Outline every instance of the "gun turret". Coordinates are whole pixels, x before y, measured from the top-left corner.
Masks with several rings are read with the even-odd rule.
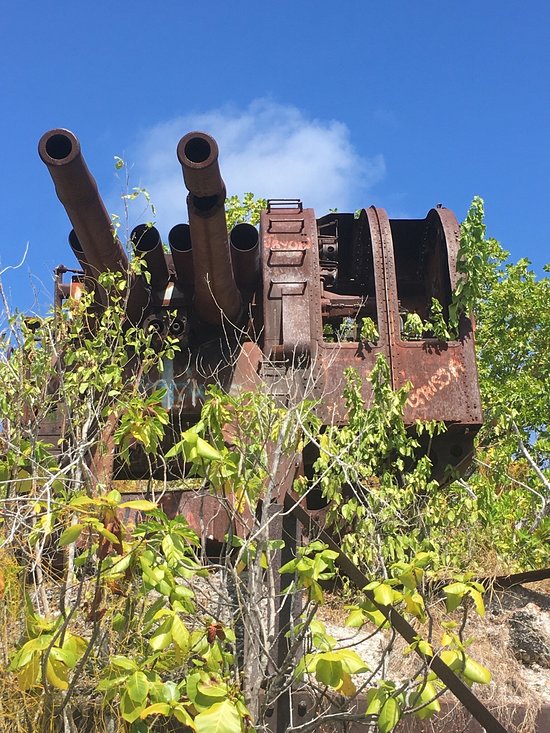
[[[78,139],[68,130],[56,129],[44,134],[38,148],[74,228],[69,241],[85,275],[76,274],[70,284],[96,290],[96,311],[107,303],[107,294],[97,283],[97,275],[106,270],[118,272],[128,279],[127,322],[155,331],[154,348],[169,336],[178,338],[179,346],[172,359],[164,359],[162,371],[148,373],[147,390],[165,389],[164,403],[171,413],[171,425],[167,445],[199,418],[208,385],[215,383],[231,394],[264,387],[283,399],[311,388],[318,418],[327,426],[347,421],[346,403],[342,398],[348,367],[357,370],[364,378],[363,398],[368,403],[372,389],[367,377],[382,355],[388,363],[394,389],[402,388],[409,380],[413,383],[405,408],[405,421],[412,426],[417,419],[444,422],[450,427],[446,433],[420,441],[419,452],[429,452],[435,479],[447,481],[446,465],[460,472],[467,465],[482,417],[475,364],[472,322],[463,314],[457,331],[442,341],[441,330],[423,331],[420,338],[411,338],[404,327],[404,314],[412,313],[426,323],[436,302],[446,320],[459,277],[456,261],[461,235],[454,214],[439,206],[424,219],[391,220],[382,208],[363,209],[358,218],[352,213],[332,213],[319,219],[297,199],[270,199],[261,215],[259,231],[249,223],[237,224],[228,236],[224,205],[226,192],[218,164],[218,147],[212,136],[196,131],[182,137],[176,150],[188,192],[189,224],[176,224],[167,236],[172,255],[165,255],[159,232],[150,225],[139,225],[132,233],[134,248],[146,261],[150,277],[134,276],[81,153]],[[120,477],[165,476],[166,467],[135,456],[130,466],[119,463]],[[55,293],[58,303],[73,293],[61,280],[68,268],[58,267]],[[186,467],[173,464],[167,469],[175,476]]]
[[[77,246],[73,248],[87,275],[96,279],[103,272],[109,271],[128,275],[128,258],[113,228],[112,223],[98,191],[97,185],[87,166],[81,151],[80,143],[76,136],[68,130],[59,128],[46,132],[40,139],[38,149],[40,157],[47,167],[54,182],[57,195],[64,207],[73,227],[73,242],[77,242]],[[142,279],[130,278],[130,288],[126,313],[133,324],[139,322],[142,313],[148,302],[148,294]],[[105,305],[107,301],[106,293],[98,288],[97,299]]]
[[[185,184],[189,191],[187,201],[192,249],[194,280],[194,302],[196,313],[202,320],[213,325],[220,325],[223,316],[232,323],[237,323],[242,311],[242,299],[236,284],[231,261],[224,205],[226,194],[225,186],[220,173],[218,162],[218,147],[214,139],[205,133],[192,132],[182,137],[177,147],[177,155],[182,168]]]

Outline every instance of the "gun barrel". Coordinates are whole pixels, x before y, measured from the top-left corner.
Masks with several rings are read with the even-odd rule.
[[[68,241],[72,251],[78,261],[80,266],[84,272],[88,276],[92,276],[91,268],[87,260],[85,255],[81,244],[73,228],[71,230],[68,237]]]
[[[242,292],[249,294],[255,290],[259,280],[260,274],[260,255],[259,234],[256,228],[252,224],[245,222],[234,226],[230,234],[231,257],[237,285]]]
[[[97,185],[88,168],[82,155],[79,141],[73,133],[65,129],[54,129],[44,134],[40,139],[38,149],[40,157],[47,167],[54,182],[57,195],[63,205],[72,224],[85,258],[95,277],[103,271],[127,272],[128,260],[125,252],[113,229],[111,221],[97,189]]]
[[[173,226],[168,235],[168,240],[172,255],[174,267],[178,281],[183,287],[193,289],[194,284],[193,263],[193,258],[189,224],[182,223]]]
[[[224,205],[226,194],[218,163],[218,146],[213,138],[203,132],[191,132],[182,138],[177,147],[177,153],[182,169],[185,184],[189,191],[187,202],[193,257],[196,313],[205,321],[214,325],[219,325],[223,317],[234,323],[238,320],[242,311],[242,300],[236,284],[231,262]]]
[[[146,224],[139,224],[131,231],[131,239],[134,244],[136,253],[142,256],[146,264],[151,277],[151,285],[156,291],[165,288],[169,278],[169,274],[160,234],[154,226],[149,226]]]

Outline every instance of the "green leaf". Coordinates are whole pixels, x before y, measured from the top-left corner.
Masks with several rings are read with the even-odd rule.
[[[228,700],[217,703],[207,710],[198,714],[194,720],[197,733],[241,733],[241,721],[239,713],[234,703]]]
[[[345,626],[349,628],[359,628],[364,625],[365,621],[365,616],[363,610],[359,608],[354,608],[356,609],[351,610],[348,616],[345,621]]]
[[[411,614],[420,620],[424,620],[425,614],[424,602],[422,596],[417,592],[419,591],[415,591],[411,594],[408,593],[404,595],[404,600],[407,612]]]
[[[70,650],[57,647],[53,647],[50,652],[50,656],[51,658],[62,662],[70,669],[74,668],[77,664],[78,658],[77,654]]]
[[[151,715],[160,715],[169,716],[171,713],[171,706],[166,703],[159,702],[149,706],[141,712],[139,718],[143,719]]]
[[[377,723],[380,733],[390,733],[397,725],[401,716],[401,712],[400,707],[396,699],[392,697],[388,697],[382,707],[379,716]]]
[[[157,504],[153,502],[143,499],[139,500],[131,500],[120,504],[118,508],[127,508],[145,512],[151,511],[157,508]]]
[[[69,503],[69,506],[74,507],[86,506],[88,505],[97,503],[95,499],[91,497],[83,495],[81,495],[72,498]]]
[[[460,672],[463,668],[464,664],[464,660],[460,656],[458,652],[454,650],[444,650],[439,654],[442,660],[452,671],[456,672]]]
[[[98,532],[109,541],[112,545],[118,545],[120,541],[118,537],[104,526],[98,523],[97,528]]]
[[[196,445],[197,455],[202,458],[212,461],[216,460],[217,461],[222,459],[221,453],[199,436],[197,438]]]
[[[168,450],[165,456],[167,459],[174,458],[178,457],[181,453],[184,453],[185,449],[185,440],[180,440],[182,441],[177,442],[173,447]]]
[[[41,669],[41,655],[37,653],[32,653],[27,662],[17,673],[18,682],[22,690],[26,690],[31,688],[38,683]]]
[[[193,730],[196,730],[196,726],[192,717],[181,703],[177,703],[173,708],[173,713],[175,718],[182,724],[187,726]]]
[[[218,698],[222,699],[226,697],[228,693],[227,687],[225,685],[208,682],[199,682],[197,685],[197,690],[204,696],[211,698]]]
[[[445,597],[446,606],[448,612],[452,612],[461,605],[463,598],[468,592],[469,588],[465,583],[459,582],[455,582],[444,587],[443,590]]]
[[[172,638],[175,644],[183,651],[187,650],[189,646],[189,641],[190,635],[188,629],[176,613],[173,617],[172,627],[171,628]]]
[[[144,704],[135,702],[129,695],[127,690],[125,690],[121,697],[120,704],[120,711],[123,719],[131,723],[138,719],[144,708]]]
[[[385,606],[393,605],[392,604],[394,600],[394,592],[392,588],[388,585],[384,583],[380,583],[373,591],[375,601],[379,604]]]
[[[445,598],[446,608],[449,613],[457,609],[461,604],[463,599],[463,595],[456,595],[449,593],[445,593]]]
[[[358,653],[350,649],[338,649],[331,653],[336,654],[340,661],[344,670],[351,675],[363,673],[369,671],[369,667],[361,658]]]
[[[115,489],[113,489],[106,495],[105,500],[109,503],[114,506],[118,506],[121,499],[121,495],[119,491]]]
[[[161,545],[164,554],[168,562],[171,566],[178,565],[184,557],[184,553],[177,548],[173,537],[169,533],[163,537]]]
[[[173,617],[171,616],[163,621],[153,635],[149,642],[154,651],[159,651],[164,649],[172,642],[172,633]]]
[[[68,674],[69,670],[63,662],[58,661],[49,656],[46,663],[46,677],[49,683],[54,687],[61,690],[67,690],[69,686],[68,679]]]
[[[146,676],[142,671],[139,670],[135,672],[128,678],[126,688],[128,694],[133,701],[140,704],[144,703],[147,697],[149,689],[149,682]]]
[[[423,655],[427,657],[433,657],[433,649],[431,645],[426,640],[420,639],[417,644],[417,648],[419,652]]]
[[[472,682],[476,682],[482,684],[490,684],[492,677],[491,672],[485,667],[470,657],[466,657],[463,673],[464,677]]]
[[[318,661],[315,670],[316,679],[323,684],[336,689],[342,682],[343,671],[341,661],[334,659],[326,659],[323,654]]]
[[[102,679],[96,686],[96,691],[107,691],[116,688],[120,687],[127,680],[127,676],[119,676],[115,677],[111,677]]]
[[[462,594],[463,595],[468,592],[469,588],[465,583],[461,582],[456,582],[449,584],[443,588],[444,593],[449,593],[454,595],[458,595]]]
[[[283,574],[296,572],[297,566],[297,565],[299,561],[298,559],[293,559],[285,564],[279,569],[279,573]]]
[[[371,623],[375,625],[377,628],[381,629],[389,627],[389,622],[382,612],[378,610],[374,611],[365,611],[365,615]]]
[[[433,699],[437,693],[437,691],[433,683],[428,681],[419,685],[416,691],[411,694],[410,705],[414,707],[424,706],[419,710],[414,714],[420,719],[426,719],[430,717],[441,710],[441,707],[438,699]]]
[[[168,703],[174,703],[178,701],[180,697],[180,692],[177,684],[172,681],[167,681],[163,683],[155,683],[155,687],[156,701]],[[152,697],[152,690],[150,687],[150,694]]]
[[[387,698],[387,694],[385,690],[378,688],[372,688],[367,691],[366,698],[366,709],[365,716],[372,716],[379,714],[383,704]]]
[[[48,648],[52,642],[53,636],[52,634],[41,634],[41,635],[30,640],[23,645],[21,652],[26,651],[42,651]]]
[[[109,663],[113,666],[117,668],[129,671],[134,671],[138,669],[138,665],[132,660],[127,657],[120,655],[114,655],[109,659]]]
[[[473,600],[477,612],[482,618],[485,614],[485,609],[483,597],[479,591],[474,588],[470,588],[469,594]]]
[[[76,541],[84,529],[84,525],[80,524],[75,524],[65,529],[60,538],[58,543],[60,547],[68,545]]]

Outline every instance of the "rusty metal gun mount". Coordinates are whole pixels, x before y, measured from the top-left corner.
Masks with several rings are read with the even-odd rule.
[[[283,400],[288,398],[289,382],[296,396],[302,393],[318,400],[318,413],[326,425],[346,421],[342,396],[345,368],[354,367],[363,378],[365,401],[371,395],[367,378],[379,353],[387,357],[394,389],[412,383],[404,419],[411,424],[418,419],[444,421],[448,431],[432,440],[429,448],[435,476],[443,481],[448,465],[459,472],[468,464],[475,435],[482,422],[471,319],[462,316],[458,340],[446,342],[433,338],[406,340],[402,325],[409,311],[427,319],[432,298],[438,298],[446,315],[457,280],[456,260],[459,243],[459,227],[453,212],[438,206],[420,220],[390,220],[384,209],[372,207],[353,213],[331,213],[318,218],[297,199],[271,200],[261,215],[259,231],[250,224],[239,224],[228,234],[224,206],[225,186],[220,173],[217,142],[204,132],[191,132],[181,139],[176,149],[186,187],[189,224],[177,223],[169,233],[170,254],[166,253],[157,229],[143,224],[132,231],[133,248],[146,260],[151,282],[128,274],[128,256],[115,233],[74,133],[58,128],[44,134],[39,143],[39,153],[49,171],[73,227],[69,241],[84,273],[73,278],[97,289],[100,308],[105,296],[97,285],[97,274],[108,269],[129,275],[128,319],[131,323],[154,328],[160,338],[169,333],[180,340],[181,352],[147,383],[147,389],[166,388],[165,403],[172,416],[166,447],[199,418],[207,384],[217,383],[231,393],[264,385]],[[151,466],[137,450],[130,464],[116,460],[116,478],[136,478],[150,475]],[[376,342],[362,341],[360,328],[368,317],[379,332]],[[55,292],[62,299],[71,289],[58,281]],[[170,477],[182,474],[177,463],[169,465]]]

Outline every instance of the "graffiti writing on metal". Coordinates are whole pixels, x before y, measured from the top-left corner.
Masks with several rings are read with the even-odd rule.
[[[182,374],[174,375],[173,361],[167,359],[164,363],[163,378],[150,382],[147,388],[149,392],[153,392],[157,390],[164,389],[165,393],[162,399],[162,403],[165,408],[170,409],[176,406],[182,406],[195,408],[203,403],[205,397],[206,385],[203,378],[198,375],[192,367],[188,367]]]
[[[446,366],[440,367],[429,379],[425,384],[414,389],[409,396],[408,403],[411,407],[415,408],[423,405],[430,401],[433,397],[450,385],[451,383],[459,381],[465,372],[465,367],[461,362],[453,360]]]
[[[152,391],[165,388],[166,392],[162,400],[163,406],[168,409],[180,405],[190,406],[195,408],[203,403],[205,396],[205,387],[204,383],[199,383],[195,377],[189,377],[180,379],[172,380],[162,379],[157,381],[152,384]]]

